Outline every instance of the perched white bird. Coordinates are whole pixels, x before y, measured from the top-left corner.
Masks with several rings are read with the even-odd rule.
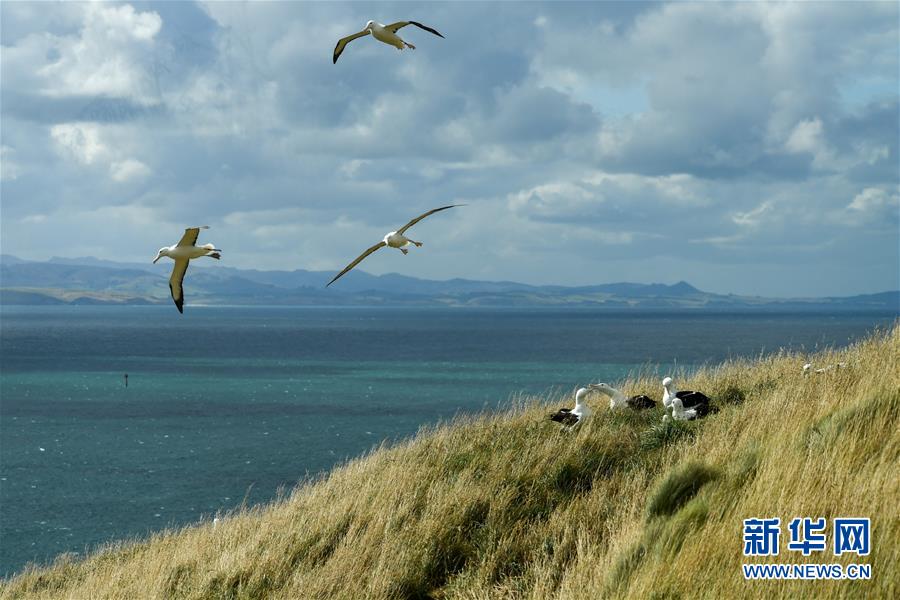
[[[701,407],[707,406],[702,404],[691,408],[685,408],[682,403],[681,399],[677,397],[673,399],[671,406],[672,412],[672,418],[675,420],[693,420],[706,414],[706,412],[701,412]]]
[[[605,383],[588,384],[588,389],[604,394],[610,398],[610,409],[624,408],[627,407],[636,410],[654,408],[656,404],[654,400],[645,395],[637,395],[627,398],[622,392],[617,389],[612,387]]]
[[[386,25],[370,20],[362,31],[339,40],[335,48],[333,56],[333,63],[336,63],[339,57],[348,43],[353,40],[371,34],[377,40],[395,47],[399,50],[406,48],[415,49],[415,46],[404,41],[396,33],[398,30],[408,25],[413,25],[440,37],[445,37],[434,29],[414,21],[402,21]]]
[[[183,313],[184,296],[182,284],[190,260],[204,256],[208,256],[217,260],[220,259],[221,250],[216,248],[212,243],[201,246],[196,245],[200,230],[210,228],[207,226],[186,228],[184,235],[178,243],[172,246],[160,248],[156,257],[153,261],[154,265],[162,256],[172,258],[175,262],[169,282],[170,291],[174,302],[179,312]]]
[[[449,205],[431,210],[413,219],[398,230],[389,232],[382,241],[369,248],[334,277],[325,287],[329,286],[371,254],[385,246],[398,249],[405,255],[409,252],[406,247],[412,244],[418,247],[422,247],[422,242],[415,241],[405,237],[404,232],[423,219],[435,213],[451,208],[464,205],[459,205]]]
[[[571,428],[579,424],[585,419],[591,416],[592,412],[585,402],[586,397],[591,390],[584,388],[579,388],[575,394],[575,405],[574,409],[562,408],[549,416],[550,420],[564,424],[567,428]]]
[[[839,362],[837,363],[820,368],[814,370],[815,373],[820,374],[826,373],[832,370],[844,368],[848,365],[844,362]],[[803,366],[803,374],[807,376],[812,369],[813,367],[812,363],[808,363]]]
[[[684,407],[689,408],[702,404],[708,408],[710,400],[706,395],[700,392],[688,391],[677,391],[671,377],[665,377],[662,383],[664,388],[663,401],[665,408],[671,408],[673,401],[677,398],[681,400]]]

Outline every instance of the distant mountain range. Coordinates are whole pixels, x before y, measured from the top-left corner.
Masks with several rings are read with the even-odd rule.
[[[420,279],[396,274],[375,276],[356,269],[343,277],[338,287],[324,288],[334,273],[301,270],[287,271],[244,270],[220,265],[192,265],[185,285],[187,304],[227,305],[365,305],[590,307],[620,309],[780,310],[867,310],[900,312],[900,291],[843,297],[777,299],[704,292],[683,281],[672,285],[658,284],[615,283],[575,287],[530,285],[506,281],[497,282],[456,279],[441,281]],[[53,258],[46,262],[26,261],[10,255],[0,255],[0,304],[158,304],[171,302],[168,288],[169,264],[164,268],[147,263],[121,263],[93,258]]]

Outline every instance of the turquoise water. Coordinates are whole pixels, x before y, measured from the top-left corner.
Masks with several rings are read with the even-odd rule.
[[[82,552],[99,544],[184,524],[242,504],[270,501],[279,491],[387,440],[396,440],[453,415],[503,408],[519,394],[563,393],[589,381],[620,379],[640,369],[658,373],[779,349],[844,345],[894,321],[894,314],[714,315],[592,312],[581,310],[188,307],[182,317],[170,307],[80,307],[1,307],[0,316],[0,575],[20,570],[28,561],[46,562],[62,551]]]

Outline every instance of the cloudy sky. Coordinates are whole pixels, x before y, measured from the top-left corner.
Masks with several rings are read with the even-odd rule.
[[[363,265],[371,273],[400,272],[418,277],[497,279],[568,285],[620,281],[672,283],[683,279],[709,291],[785,296],[846,295],[899,288],[900,166],[898,159],[898,3],[833,2],[776,4],[648,3],[359,4],[319,3],[1,3],[2,16],[2,252],[30,259],[83,256],[148,262],[188,226],[210,224],[203,237],[224,249],[224,263],[244,268],[337,270],[383,235],[424,210],[452,202],[469,204],[424,221],[412,231],[427,244],[418,252],[378,252]],[[401,52],[366,37],[352,43],[335,66],[330,58],[337,38],[360,30],[369,18],[386,23],[411,18],[439,29],[446,40],[409,26],[400,33],[418,49]]]

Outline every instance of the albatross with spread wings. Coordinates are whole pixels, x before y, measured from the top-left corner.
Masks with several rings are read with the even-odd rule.
[[[455,204],[433,209],[413,219],[398,230],[389,232],[382,241],[370,247],[333,278],[325,287],[329,286],[342,276],[351,270],[371,254],[385,246],[399,249],[404,255],[408,253],[406,246],[412,244],[418,247],[422,247],[422,242],[415,241],[407,238],[404,234],[407,230],[420,221],[432,214],[458,206],[464,206],[461,204]]]
[[[434,29],[414,21],[402,21],[386,25],[381,24],[370,20],[362,31],[339,40],[335,48],[333,56],[333,63],[336,63],[339,57],[348,43],[358,38],[371,34],[377,40],[395,47],[399,50],[406,48],[415,49],[415,46],[404,41],[396,33],[398,30],[408,25],[413,25],[440,37],[445,37]]]
[[[201,229],[208,229],[208,226],[186,228],[184,235],[176,245],[160,248],[156,257],[153,261],[154,265],[162,257],[166,256],[173,259],[175,263],[169,282],[170,291],[174,302],[179,312],[183,313],[184,296],[182,284],[190,259],[206,256],[219,260],[221,250],[216,248],[213,244],[206,244],[198,247],[196,243]]]

